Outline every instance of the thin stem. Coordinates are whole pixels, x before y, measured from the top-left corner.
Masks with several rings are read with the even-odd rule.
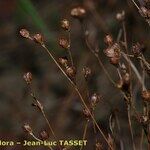
[[[69,45],[68,52],[70,59],[72,67],[74,64],[73,65],[73,60],[71,52],[71,31],[69,29],[68,33]]]
[[[83,105],[87,110],[88,111],[90,116],[94,122],[95,124],[102,136],[109,146],[111,150],[113,150],[113,149],[106,137],[102,130],[99,126],[97,122],[93,116],[91,112],[85,102],[85,101],[82,96],[78,88],[74,82],[69,78],[65,72],[58,63],[54,57],[44,44],[40,45],[45,49],[48,54],[52,59],[56,65],[68,80],[75,90],[80,98],[81,101]]]
[[[139,6],[137,4],[134,0],[132,0],[133,4],[137,7],[138,10],[140,10]]]
[[[144,88],[145,89],[146,89],[145,85],[142,81],[142,78],[140,74],[135,66],[129,58],[128,60],[128,58],[124,52],[121,52],[122,56],[125,58],[127,62],[129,62],[132,69],[136,75],[139,81]]]
[[[136,150],[135,144],[134,143],[134,139],[132,127],[131,118],[130,113],[131,115],[130,111],[131,113],[131,109],[128,103],[127,106],[127,112],[129,125],[129,129],[131,134],[131,137],[133,145],[133,149]]]
[[[42,108],[41,112],[50,130],[52,134],[58,143],[58,140],[51,125],[48,119],[47,118],[47,117],[43,109]],[[60,150],[61,150],[61,148],[59,144],[58,145]]]
[[[108,72],[105,68],[104,65],[101,60],[99,56],[91,47],[86,37],[85,40],[86,44],[89,49],[94,55],[97,59],[100,66],[103,70],[110,82],[115,86],[117,85],[115,83]]]
[[[135,150],[135,146],[133,132],[131,120],[131,118],[130,114],[131,116],[130,112],[131,110],[129,109],[131,109],[129,104],[127,102],[127,109],[128,117],[129,127],[131,135],[133,148]],[[130,60],[129,56],[128,45],[127,38],[127,34],[125,25],[125,21],[123,21],[122,24],[123,28],[124,38],[125,48],[127,56],[128,59],[129,61]],[[128,60],[128,70],[129,69],[130,83],[131,81],[129,89],[130,93],[130,98],[131,106],[133,104],[133,100],[132,97],[133,99],[132,94],[132,78],[131,80],[132,75],[130,63]]]
[[[41,112],[50,130],[55,139],[57,139],[53,129],[50,123],[45,114],[44,110],[41,110]]]
[[[88,126],[89,120],[87,120],[85,124],[83,135],[83,138],[81,139],[85,140],[86,135]],[[80,149],[81,150],[83,149],[83,144]]]
[[[32,133],[29,134],[36,140],[40,142],[44,142],[43,141],[39,139]]]
[[[44,111],[43,107],[40,107],[39,109],[43,116],[50,130],[50,131],[56,140],[58,141],[53,129],[48,119],[47,118],[47,117]],[[39,99],[38,101],[32,89],[31,85],[29,85],[29,88],[31,92],[31,97],[38,103],[39,103]],[[59,148],[61,150],[60,145]]]
[[[118,129],[120,134],[121,134],[121,129],[119,120],[116,113],[115,112],[115,117]],[[122,138],[118,138],[121,140],[119,140],[120,144],[120,149],[123,150],[124,150],[124,146],[123,143]]]
[[[142,128],[141,133],[140,146],[140,150],[144,149],[143,148],[143,144],[144,132]]]
[[[38,138],[32,133],[29,134],[33,137],[32,138],[40,142],[44,142]],[[51,150],[52,150],[54,149],[50,146],[46,146]]]

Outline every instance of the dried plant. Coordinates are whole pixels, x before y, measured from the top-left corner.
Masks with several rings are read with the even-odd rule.
[[[145,82],[145,74],[149,75],[150,67],[148,60],[144,57],[144,53],[145,49],[144,45],[138,42],[137,43],[133,43],[132,47],[128,45],[126,26],[126,16],[125,11],[120,12],[116,14],[116,18],[121,27],[122,33],[119,32],[117,39],[114,39],[111,34],[107,34],[104,38],[104,42],[106,47],[103,51],[107,59],[115,70],[118,81],[115,81],[109,72],[106,68],[101,58],[99,49],[96,45],[95,48],[90,41],[90,32],[86,27],[86,23],[84,20],[87,14],[87,10],[82,6],[78,6],[71,10],[71,16],[78,20],[81,24],[84,36],[84,40],[87,48],[96,59],[100,67],[103,71],[110,82],[117,91],[122,94],[123,98],[126,108],[126,114],[127,112],[129,130],[131,135],[132,147],[133,150],[137,149],[134,138],[134,128],[132,122],[132,117],[136,118],[138,124],[143,128],[142,132],[141,143],[141,148],[143,141],[143,132],[146,135],[148,144],[150,147],[150,112],[149,108],[150,98],[150,90],[146,87]],[[106,134],[103,130],[99,122],[95,118],[95,112],[97,104],[103,102],[103,96],[95,92],[94,91],[91,95],[88,87],[87,86],[88,91],[85,99],[76,79],[77,69],[74,62],[77,60],[73,59],[71,48],[72,48],[71,41],[71,36],[70,31],[74,29],[72,29],[70,21],[67,19],[63,19],[61,22],[61,28],[67,33],[68,37],[61,37],[58,42],[61,47],[68,53],[67,57],[61,57],[57,59],[52,52],[53,51],[48,49],[44,38],[41,33],[31,35],[27,29],[21,29],[20,33],[23,37],[32,41],[39,44],[40,47],[48,54],[60,71],[64,77],[65,77],[76,92],[80,99],[83,110],[85,121],[85,125],[83,131],[83,135],[82,139],[86,139],[87,134],[89,125],[92,121],[93,131],[95,138],[95,149],[100,150],[107,145],[108,147],[107,149],[113,150],[117,149],[116,141],[118,140],[115,132],[121,133],[120,124],[119,118],[116,111],[111,114],[109,119],[109,125],[110,131]],[[33,99],[33,104],[40,112],[44,118],[49,128],[49,133],[46,131],[42,131],[40,134],[41,139],[38,139],[33,133],[31,127],[27,124],[24,125],[24,129],[36,140],[48,140],[50,134],[52,134],[57,141],[58,139],[53,128],[47,117],[43,106],[39,100],[35,95],[32,88],[32,74],[28,71],[23,77],[27,84],[30,90],[30,94]],[[143,103],[143,111],[141,114],[136,107],[134,98],[133,93],[133,79],[135,75],[141,87],[141,95]],[[140,13],[145,19],[149,24],[149,0],[145,1],[145,6],[139,7],[134,0],[133,2],[138,9]],[[84,66],[81,74],[84,78],[87,85],[88,86],[88,81],[92,76],[92,71],[88,66]],[[141,68],[142,74],[132,60],[133,58],[137,59]],[[120,146],[119,149],[124,149],[124,144],[122,139],[119,139]],[[105,143],[102,143],[97,136],[98,132],[103,139],[104,139]],[[59,150],[64,147],[59,146]],[[84,149],[84,147],[80,147],[80,150]],[[47,148],[53,149],[51,146]]]

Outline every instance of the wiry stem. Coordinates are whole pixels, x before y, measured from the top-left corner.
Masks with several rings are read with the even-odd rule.
[[[80,98],[81,101],[86,110],[88,111],[90,116],[94,122],[97,128],[105,140],[109,146],[111,150],[113,150],[112,147],[108,141],[105,135],[102,130],[99,126],[97,122],[93,116],[91,112],[85,102],[85,101],[82,96],[78,88],[74,82],[69,78],[65,72],[58,63],[54,57],[44,44],[40,45],[45,49],[48,54],[52,59],[56,65],[60,70],[63,74],[68,80],[75,90]]]
[[[30,134],[32,137],[34,139],[40,142],[44,142],[38,138],[31,132]],[[46,146],[48,147],[48,149],[52,150],[54,149],[50,146]]]
[[[136,75],[139,81],[143,87],[145,89],[146,89],[145,85],[142,81],[142,78],[140,74],[135,66],[129,58],[128,60],[128,58],[124,52],[121,52],[122,56],[126,59],[127,62],[129,62],[132,69]]]
[[[85,124],[83,135],[82,139],[85,140],[86,135],[88,126],[89,120],[87,120]],[[83,149],[83,144],[80,149],[81,150]]]
[[[126,104],[127,106],[128,119],[129,127],[130,131],[132,140],[133,149],[135,150],[136,149],[135,146],[133,132],[131,118],[130,114],[131,116],[131,111],[130,104],[126,103],[128,104]],[[131,60],[130,59],[128,55],[130,54],[129,53],[128,48],[127,36],[125,24],[125,21],[123,21],[122,24],[123,28],[123,32],[124,38],[125,48],[127,56],[128,60]],[[132,74],[131,69],[130,62],[128,61],[128,65],[130,80],[130,84],[129,88],[130,94],[130,101],[132,106],[133,102],[133,100],[132,97],[133,99],[132,94],[132,78],[131,80]]]
[[[68,52],[70,59],[72,67],[74,64],[73,65],[73,60],[71,52],[71,32],[70,34],[71,31],[69,29],[68,33],[69,45]]]
[[[43,117],[45,120],[48,126],[50,131],[56,140],[58,141],[58,140],[51,125],[48,119],[47,118],[47,117],[44,111],[43,106],[41,107],[39,107],[40,112],[42,113]],[[37,102],[35,103],[39,103],[39,99],[38,101],[32,89],[31,85],[29,85],[29,90],[30,88],[32,98]],[[59,148],[61,150],[60,145]]]
[[[115,83],[108,72],[104,66],[104,65],[101,60],[99,56],[91,47],[88,41],[87,36],[85,39],[86,44],[89,49],[97,59],[100,66],[103,70],[110,82],[115,86],[117,85]]]
[[[139,6],[137,4],[134,0],[132,0],[133,4],[135,5],[138,10],[140,10]]]

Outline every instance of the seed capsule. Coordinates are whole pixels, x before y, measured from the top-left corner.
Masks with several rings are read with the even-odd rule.
[[[86,79],[87,79],[91,76],[92,72],[90,68],[88,67],[84,67],[83,70],[83,74],[85,78]]]
[[[71,10],[71,16],[76,18],[81,19],[84,17],[85,17],[86,13],[86,10],[82,7],[78,6],[80,7],[76,7]]]
[[[135,56],[139,56],[145,49],[144,45],[141,44],[137,42],[137,43],[132,46],[132,51]]]
[[[27,84],[31,84],[32,80],[32,73],[28,72],[24,74],[23,77]]]
[[[112,57],[111,59],[110,57],[110,62],[111,64],[116,66],[117,65],[119,64],[120,60],[120,58],[116,57]]]
[[[111,35],[106,35],[104,39],[104,42],[109,46],[113,44],[113,39]]]
[[[150,99],[150,90],[144,90],[143,92],[142,90],[142,95],[141,95],[144,101],[148,101],[149,103]]]
[[[83,109],[83,113],[85,116],[87,120],[88,118],[88,121],[90,117],[90,113],[87,109]]]
[[[58,60],[61,65],[67,67],[68,65],[68,61],[67,57],[60,57],[59,60]]]
[[[74,78],[76,74],[76,70],[75,67],[67,67],[66,70],[67,75],[72,78],[73,76]]]
[[[61,27],[65,30],[70,30],[70,24],[68,20],[67,19],[63,19],[61,22]]]
[[[65,38],[60,38],[59,40],[59,44],[62,48],[67,49],[70,47],[68,40]]]
[[[114,57],[118,57],[119,59],[120,55],[120,45],[117,43],[113,44],[110,48],[109,46],[108,48],[104,50],[104,52],[106,56],[111,58]]]
[[[25,123],[23,126],[24,131],[30,134],[31,132],[32,134],[32,129],[29,124]]]
[[[44,39],[42,35],[40,34],[35,34],[33,37],[33,38],[36,43],[43,44],[44,43]]]
[[[125,18],[125,12],[123,10],[121,13],[117,13],[116,18],[118,21],[123,21]]]
[[[21,29],[20,31],[20,35],[25,38],[29,38],[30,36],[29,31],[25,29]]]
[[[42,131],[40,134],[40,138],[43,140],[47,140],[49,137],[48,133],[46,131]]]
[[[99,94],[95,93],[91,96],[90,101],[91,99],[91,106],[94,107],[95,107],[98,102],[100,101],[101,97]]]

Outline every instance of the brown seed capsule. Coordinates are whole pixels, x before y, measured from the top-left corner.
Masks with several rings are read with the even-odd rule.
[[[41,133],[40,131],[40,138],[43,140],[47,140],[49,137],[48,133],[46,131],[42,131]]]
[[[76,18],[80,19],[84,18],[86,14],[86,10],[82,7],[78,6],[80,7],[76,7],[71,10],[71,16]]]
[[[111,47],[108,47],[108,48],[104,50],[105,55],[110,58],[114,57],[118,57],[119,58],[120,57],[120,53],[121,49],[119,44],[118,43],[114,43]]]
[[[70,30],[70,24],[68,20],[67,19],[63,19],[61,22],[61,27],[65,30]]]
[[[68,40],[65,38],[60,38],[59,40],[59,44],[62,48],[67,49],[70,47]]]
[[[27,84],[31,84],[32,80],[32,73],[28,72],[24,74],[23,77]]]
[[[130,81],[130,77],[128,73],[126,73],[122,76],[122,80],[121,78],[117,84],[117,86],[120,90],[121,89],[125,91],[128,91],[129,89]]]
[[[85,78],[86,79],[87,79],[91,76],[92,72],[90,68],[88,67],[84,67],[83,70],[83,74]]]
[[[20,35],[25,38],[29,38],[30,36],[29,31],[25,29],[21,29],[20,31]]]
[[[111,35],[106,35],[104,39],[104,42],[109,46],[111,46],[113,43],[113,39]]]
[[[122,89],[123,85],[123,80],[119,80],[119,81],[116,86],[117,86],[118,89]]]
[[[68,61],[67,57],[60,57],[59,60],[58,60],[61,65],[67,67],[68,65]]]
[[[143,115],[139,117],[138,120],[142,125],[146,125],[149,124],[150,121],[147,115]]]
[[[117,13],[116,15],[116,19],[119,21],[123,21],[125,18],[125,12],[123,10],[121,13]]]
[[[90,99],[92,108],[96,106],[96,104],[100,101],[101,97],[99,94],[95,93],[91,96],[91,98]]]
[[[33,37],[33,38],[36,43],[43,44],[44,43],[44,39],[42,35],[40,34],[35,34]]]
[[[125,73],[125,75],[123,77],[123,81],[125,85],[129,85],[130,83],[130,77],[129,73]]]
[[[142,90],[142,95],[141,95],[144,101],[148,101],[149,103],[150,99],[150,90],[144,90],[143,92]]]
[[[24,131],[30,134],[31,132],[32,134],[32,129],[29,124],[25,123],[23,126]]]
[[[143,51],[144,53],[145,48],[144,45],[137,42],[137,43],[132,46],[132,51],[135,56],[139,56]]]
[[[117,65],[119,64],[120,60],[120,58],[116,57],[112,57],[111,59],[110,57],[110,62],[111,64],[116,66]]]
[[[73,76],[74,78],[76,74],[76,70],[75,67],[67,67],[66,70],[67,75],[72,78]]]
[[[89,119],[90,117],[90,112],[86,109],[84,107],[83,112],[84,116],[85,114],[86,119],[90,120]]]

